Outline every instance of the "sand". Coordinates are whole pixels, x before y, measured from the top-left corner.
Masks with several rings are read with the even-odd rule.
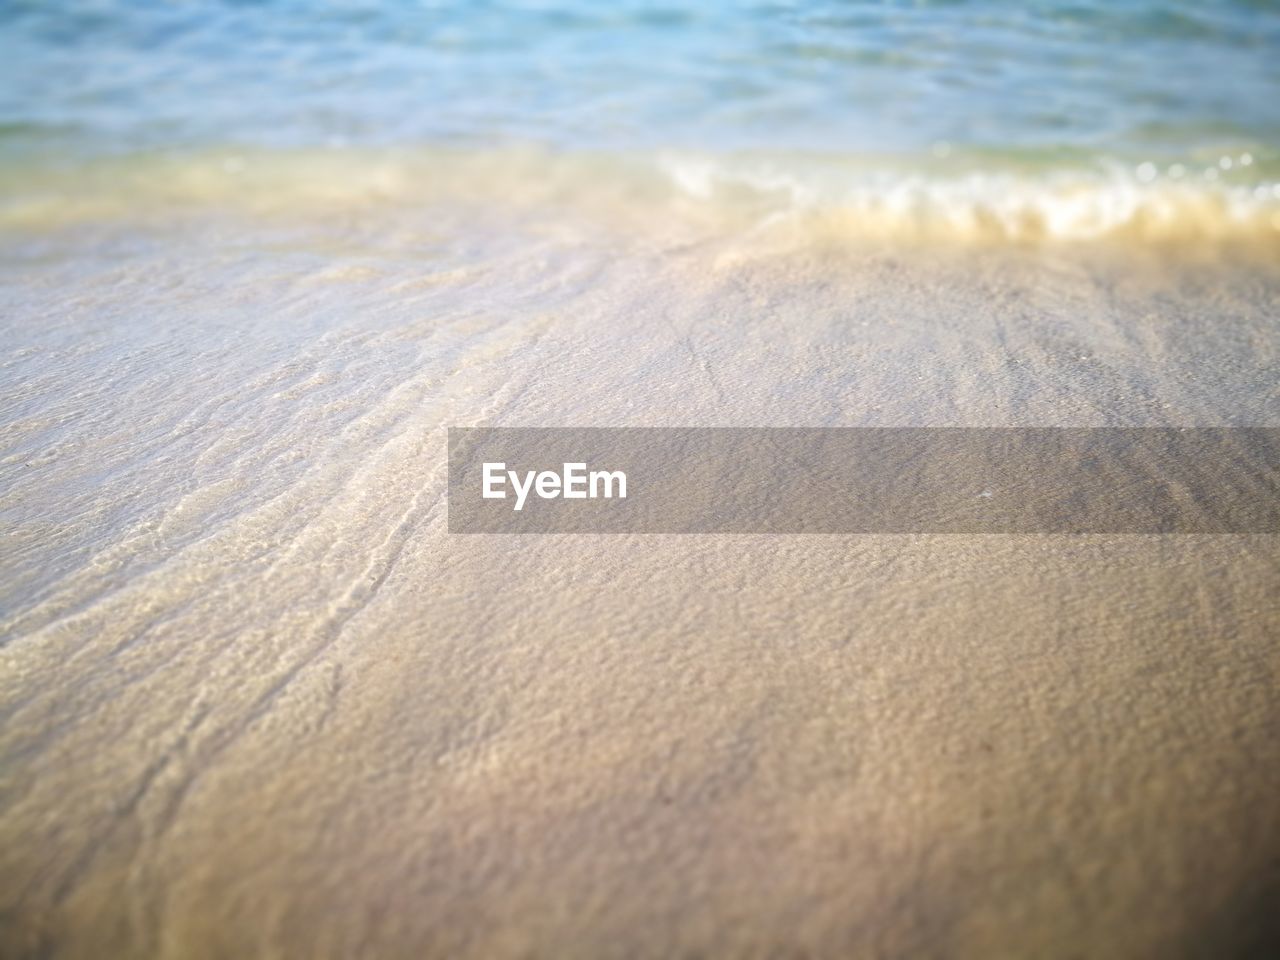
[[[77,210],[13,228],[5,242],[0,483],[0,953],[7,957],[1228,957],[1280,950],[1273,906],[1280,901],[1280,565],[1274,536],[451,537],[445,531],[445,428],[468,425],[1278,425],[1277,271],[1247,254],[1116,244],[927,243],[737,232],[696,219],[637,224],[634,215],[584,218],[429,202],[296,209],[189,207]]]

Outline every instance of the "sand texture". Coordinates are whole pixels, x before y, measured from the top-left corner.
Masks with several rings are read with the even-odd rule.
[[[523,207],[489,215],[442,203],[428,208],[211,211],[130,221],[101,210],[10,232],[4,244],[0,418],[0,956],[18,958],[1174,957],[1266,956],[1280,947],[1280,546],[1268,536],[628,536],[460,537],[445,533],[447,426],[1280,425],[1278,273],[1247,258],[1105,245],[915,244],[737,233],[720,225],[538,215]]]

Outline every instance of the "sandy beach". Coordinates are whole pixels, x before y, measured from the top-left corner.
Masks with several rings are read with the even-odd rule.
[[[195,197],[181,184],[155,179],[130,216],[66,198],[10,233],[4,276],[3,512],[0,952],[12,957],[1260,956],[1275,948],[1280,774],[1280,572],[1274,536],[450,537],[445,530],[445,428],[463,425],[1276,425],[1277,273],[1257,251],[1113,243],[905,242],[887,237],[725,229],[726,220],[598,205],[569,217],[562,197],[496,208],[400,192],[374,201],[342,179],[325,206],[269,191]]]
[[[1158,960],[1280,957],[1280,418],[1280,9],[1252,0],[664,3],[503,0],[480,2],[16,0],[0,5],[0,960]],[[630,476],[634,496],[591,500],[619,533],[539,490],[533,461],[552,454],[566,493],[577,461]],[[476,485],[489,469],[536,494],[518,522]],[[582,454],[577,439],[613,427],[641,429]]]

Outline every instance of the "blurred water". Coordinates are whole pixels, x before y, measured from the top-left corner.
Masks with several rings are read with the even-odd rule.
[[[377,3],[139,2],[84,0],[58,3],[12,2],[0,5],[0,128],[8,152],[72,148],[97,152],[226,142],[276,146],[533,141],[556,146],[817,149],[869,153],[976,148],[1050,155],[1059,162],[1076,154],[1171,159],[1205,147],[1261,150],[1280,142],[1280,7],[1264,2],[1173,3],[1070,0],[886,3],[853,2],[660,4],[563,2]]]

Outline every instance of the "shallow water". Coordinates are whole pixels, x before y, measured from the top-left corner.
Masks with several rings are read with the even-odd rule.
[[[1280,115],[1274,92],[1280,77],[1280,12],[1266,3],[1040,2],[973,2],[656,5],[636,3],[329,4],[140,4],[126,3],[6,4],[0,52],[6,79],[0,101],[9,143],[42,139],[116,149],[171,143],[247,142],[289,146],[330,142],[370,143],[515,139],[574,146],[798,147],[862,152],[923,150],[939,143],[1004,151],[1045,148],[1127,156],[1153,151],[1157,157],[1206,145],[1252,149],[1276,147]]]
[[[1275,242],[1280,224],[1280,13],[1267,4],[1044,3],[1021,5],[988,2],[892,4],[709,4],[692,10],[637,4],[339,4],[306,10],[291,4],[12,4],[0,14],[0,225],[29,226],[76,216],[85,206],[109,217],[157,194],[221,204],[292,195],[303,205],[329,196],[406,198],[458,189],[500,207],[556,184],[558,195],[611,193],[614,204],[670,199],[736,210],[733,229],[782,220],[831,235],[886,235],[900,239],[1089,240],[1119,236],[1142,240]]]

